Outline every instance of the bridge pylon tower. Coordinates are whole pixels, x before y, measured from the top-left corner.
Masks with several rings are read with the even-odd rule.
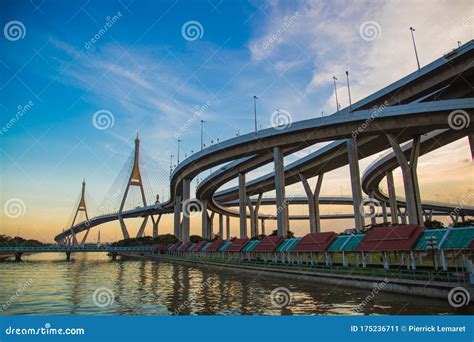
[[[84,212],[86,219],[86,221],[89,221],[89,219],[85,198],[85,187],[86,185],[85,178],[82,183],[81,197],[71,224],[72,239],[72,243],[73,245],[77,245],[79,244],[75,234],[72,228],[74,225],[76,221],[78,215],[80,211]],[[81,244],[85,244],[83,243],[85,242],[90,229],[87,229],[86,233],[83,238],[81,242]]]
[[[126,200],[129,190],[133,186],[139,187],[143,203],[143,206],[147,206],[143,183],[140,171],[139,162],[139,151],[140,141],[139,136],[137,131],[135,142],[134,158],[132,170],[130,175],[128,181],[122,200],[119,210],[119,220],[121,227],[124,240],[125,239],[129,239],[130,237],[126,226],[122,216],[121,217]],[[137,234],[137,238],[138,237],[142,236],[149,216],[145,216],[141,226]]]

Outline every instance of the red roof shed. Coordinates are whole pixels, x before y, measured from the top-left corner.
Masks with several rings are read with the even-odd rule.
[[[226,252],[239,252],[246,244],[249,240],[248,238],[242,238],[238,239],[235,239],[231,241],[232,243],[226,250]]]
[[[400,225],[388,227],[375,227],[368,231],[363,239],[356,249],[356,251],[363,251],[367,252],[376,251],[390,251],[394,250],[399,251],[410,251],[414,246],[423,231],[423,228],[417,225],[412,224],[410,225]]]
[[[196,252],[200,251],[203,246],[208,242],[204,240],[199,242],[189,251],[192,252]]]
[[[324,232],[320,233],[310,233],[304,236],[302,239],[293,251],[296,252],[322,252],[327,250],[333,241],[337,238],[337,234],[334,232]]]
[[[206,252],[214,252],[218,251],[218,249],[226,242],[223,240],[214,240],[208,248],[207,246]]]
[[[267,236],[257,245],[253,251],[256,252],[274,252],[279,245],[285,240],[283,236]]]

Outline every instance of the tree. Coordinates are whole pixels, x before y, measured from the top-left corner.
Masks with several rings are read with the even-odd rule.
[[[190,242],[195,243],[197,243],[203,241],[203,238],[201,236],[197,235],[191,235],[190,238]]]
[[[430,229],[434,229],[445,228],[443,223],[439,221],[435,220],[429,221],[431,220],[426,220],[424,223],[425,228]]]

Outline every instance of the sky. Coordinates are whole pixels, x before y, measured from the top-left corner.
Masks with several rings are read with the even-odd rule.
[[[413,25],[421,66],[425,65],[473,37],[474,8],[470,1],[390,1],[195,1],[141,1],[137,0],[103,1],[2,0],[0,15],[3,34],[0,38],[0,173],[0,234],[16,235],[48,241],[70,224],[84,178],[87,183],[87,202],[90,217],[113,196],[127,170],[136,134],[140,135],[143,169],[151,187],[164,201],[169,195],[169,165],[176,165],[179,139],[181,160],[200,149],[201,119],[205,121],[203,128],[204,144],[208,145],[254,130],[253,95],[257,95],[258,128],[270,128],[272,115],[278,108],[290,114],[292,122],[332,114],[336,109],[332,76],[344,80],[346,70],[350,70],[352,99],[357,101],[417,69],[409,27]],[[467,140],[462,139],[420,158],[419,173],[422,199],[457,202],[473,198],[473,170]],[[325,176],[321,194],[351,194],[348,169],[343,167]],[[323,221],[323,230],[340,230],[353,226],[352,220]],[[101,228],[102,241],[117,239],[118,224],[108,224]],[[338,98],[342,107],[349,105],[344,84],[339,81]],[[160,223],[160,233],[172,232],[171,214]],[[308,230],[308,223],[297,221],[290,228],[301,235]],[[401,177],[398,169],[395,173],[396,193],[403,196]],[[271,170],[269,166],[251,172],[247,179],[253,179]],[[350,207],[326,207],[323,212],[350,212]],[[299,184],[289,187],[287,194],[303,194],[303,187]],[[286,163],[317,149],[313,147],[285,159]],[[191,233],[199,234],[198,217],[191,220]],[[290,213],[307,214],[306,207],[294,207]],[[132,193],[128,206],[135,207],[138,196]],[[361,160],[361,171],[372,161],[373,157]],[[130,222],[130,231],[135,232],[140,222]],[[237,234],[237,220],[232,219],[232,233]],[[198,179],[208,176],[207,170]],[[195,191],[196,178],[191,185]]]

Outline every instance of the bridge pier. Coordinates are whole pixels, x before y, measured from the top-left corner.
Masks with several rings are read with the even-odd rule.
[[[276,204],[277,220],[277,228],[278,236],[286,236],[288,232],[288,209],[286,200],[285,195],[285,188],[284,167],[283,150],[278,146],[273,148],[273,152],[275,175]]]
[[[179,239],[180,238],[181,224],[181,195],[176,195],[176,197],[174,207],[174,233],[175,237]]]
[[[410,224],[414,224],[423,225],[423,221],[421,204],[417,173],[417,164],[420,147],[420,137],[418,136],[413,139],[409,162],[396,139],[391,134],[387,134],[387,137],[396,157],[402,171],[403,180],[405,192],[405,196],[407,207],[408,219]]]
[[[71,260],[71,256],[72,252],[68,251],[67,253],[66,251],[66,261],[70,261]]]
[[[16,253],[15,254],[15,261],[18,262],[22,261],[22,260],[21,258],[23,253],[19,252],[18,252]]]
[[[183,215],[182,232],[181,237],[182,235],[182,241],[185,242],[189,242],[190,232],[190,216],[191,214],[190,209],[191,205],[187,205],[187,208],[184,208]],[[185,178],[183,181],[182,197],[182,203],[188,204],[190,199],[190,179]]]
[[[392,171],[387,171],[386,174],[387,182],[387,186],[389,194],[389,203],[391,215],[391,223],[395,225],[399,223],[398,214],[398,210],[396,196],[394,184],[394,180]]]
[[[113,252],[112,251],[111,256],[112,261],[115,261],[117,258],[117,253]]]
[[[162,214],[158,214],[156,220],[152,214],[151,217],[153,225],[153,231],[152,235],[154,239],[155,238],[158,236],[158,226],[162,216]]]
[[[201,220],[202,230],[202,238],[204,239],[208,238],[209,234],[208,232],[208,228],[209,222],[208,224],[209,219],[207,209],[207,201],[204,201],[202,204]]]
[[[265,219],[262,218],[261,221],[261,233],[262,235],[266,235],[265,228]]]
[[[387,208],[387,204],[386,202],[382,202],[382,209],[383,219],[383,223],[387,223],[388,221]]]
[[[373,226],[377,224],[376,217],[377,219],[377,213],[375,210],[373,215],[370,215],[371,221],[371,225]],[[373,190],[370,195],[371,198],[374,199],[375,199],[375,193]]]
[[[312,191],[306,178],[301,172],[299,176],[303,184],[308,200],[308,205],[310,224],[310,233],[319,233],[321,230],[320,218],[319,201],[319,197],[323,178],[323,174],[319,175],[314,191]]]
[[[231,236],[230,238],[230,216],[227,215],[226,218],[226,239],[229,240],[230,240]]]
[[[250,213],[250,237],[254,237],[258,235],[258,214],[262,199],[264,193],[260,193],[258,197],[257,202],[254,207],[253,204],[252,206],[251,200],[248,196],[247,199],[247,203]]]
[[[362,201],[362,193],[360,177],[360,173],[358,159],[358,152],[356,140],[355,138],[347,139],[347,148],[348,156],[350,171],[351,182],[353,201],[353,206],[355,222],[355,227],[357,231],[360,231],[365,224],[364,218],[361,212],[360,208]]]
[[[239,179],[239,211],[240,233],[240,238],[246,238],[247,236],[247,226],[246,207],[247,197],[246,190],[246,186],[245,173],[239,173],[238,177]]]
[[[220,239],[224,239],[224,220],[223,214],[219,213],[219,235]]]

